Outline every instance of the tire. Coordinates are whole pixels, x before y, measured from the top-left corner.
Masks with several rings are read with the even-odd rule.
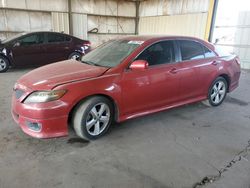
[[[68,58],[69,59],[73,59],[79,61],[80,61],[80,60],[82,56],[82,54],[78,52],[74,52],[70,54]]]
[[[0,73],[6,72],[9,68],[9,62],[7,58],[3,56],[0,56]]]
[[[208,92],[208,96],[207,100],[203,101],[203,105],[204,104],[208,106],[219,106],[224,100],[227,94],[228,84],[224,77],[219,77],[215,79],[211,85]]]
[[[87,140],[93,140],[98,138],[105,134],[109,129],[113,121],[114,117],[114,110],[113,105],[110,100],[104,97],[98,96],[96,96],[88,99],[79,104],[76,108],[73,115],[73,126],[76,133],[80,138]]]

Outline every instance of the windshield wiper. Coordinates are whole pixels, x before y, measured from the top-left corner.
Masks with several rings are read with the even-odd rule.
[[[97,64],[91,61],[82,61],[83,63],[96,66],[103,67],[104,67],[104,66]]]
[[[90,61],[80,61],[86,64],[93,65],[94,65],[94,63]]]

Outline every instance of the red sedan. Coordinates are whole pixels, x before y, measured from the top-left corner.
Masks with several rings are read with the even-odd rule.
[[[68,134],[68,125],[72,124],[77,135],[85,139],[96,139],[105,133],[109,128],[112,122],[118,122],[194,102],[205,100],[212,106],[217,106],[222,103],[227,93],[235,89],[239,85],[240,69],[240,62],[236,56],[222,52],[211,44],[197,38],[185,37],[155,36],[135,36],[112,41],[101,46],[84,56],[81,62],[70,60],[52,64],[33,70],[19,79],[15,85],[12,103],[12,112],[14,120],[18,123],[24,132],[34,137],[45,138],[64,136]]]

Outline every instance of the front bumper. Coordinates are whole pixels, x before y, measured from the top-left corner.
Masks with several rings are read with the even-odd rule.
[[[59,137],[68,135],[68,116],[65,110],[67,106],[64,102],[60,101],[54,101],[46,103],[34,104],[25,104],[16,99],[15,95],[13,95],[12,100],[12,116],[16,123],[20,125],[21,129],[27,134],[33,137],[40,138],[48,138]],[[38,131],[34,130],[29,127],[29,123],[39,124],[42,128]]]

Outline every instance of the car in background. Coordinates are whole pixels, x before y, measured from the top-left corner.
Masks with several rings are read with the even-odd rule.
[[[221,52],[213,45],[203,40],[191,37],[171,36],[132,36],[109,42],[99,47],[82,57],[81,61],[70,60],[52,64],[34,70],[21,77],[14,86],[12,102],[12,114],[14,119],[20,126],[24,132],[34,137],[45,138],[64,136],[68,134],[68,126],[72,125],[77,135],[84,139],[96,139],[103,135],[109,128],[112,122],[120,122],[130,119],[179,106],[204,100],[209,106],[219,106],[225,98],[227,93],[238,87],[240,75],[240,62],[237,56]]]
[[[90,42],[87,40],[83,40],[66,34],[54,32],[31,32],[29,33],[22,33],[15,36],[7,39],[0,42],[0,72],[5,72],[11,67],[29,67],[40,66],[51,63],[63,60],[70,59],[74,59],[79,60],[81,57],[83,55],[90,51]]]

